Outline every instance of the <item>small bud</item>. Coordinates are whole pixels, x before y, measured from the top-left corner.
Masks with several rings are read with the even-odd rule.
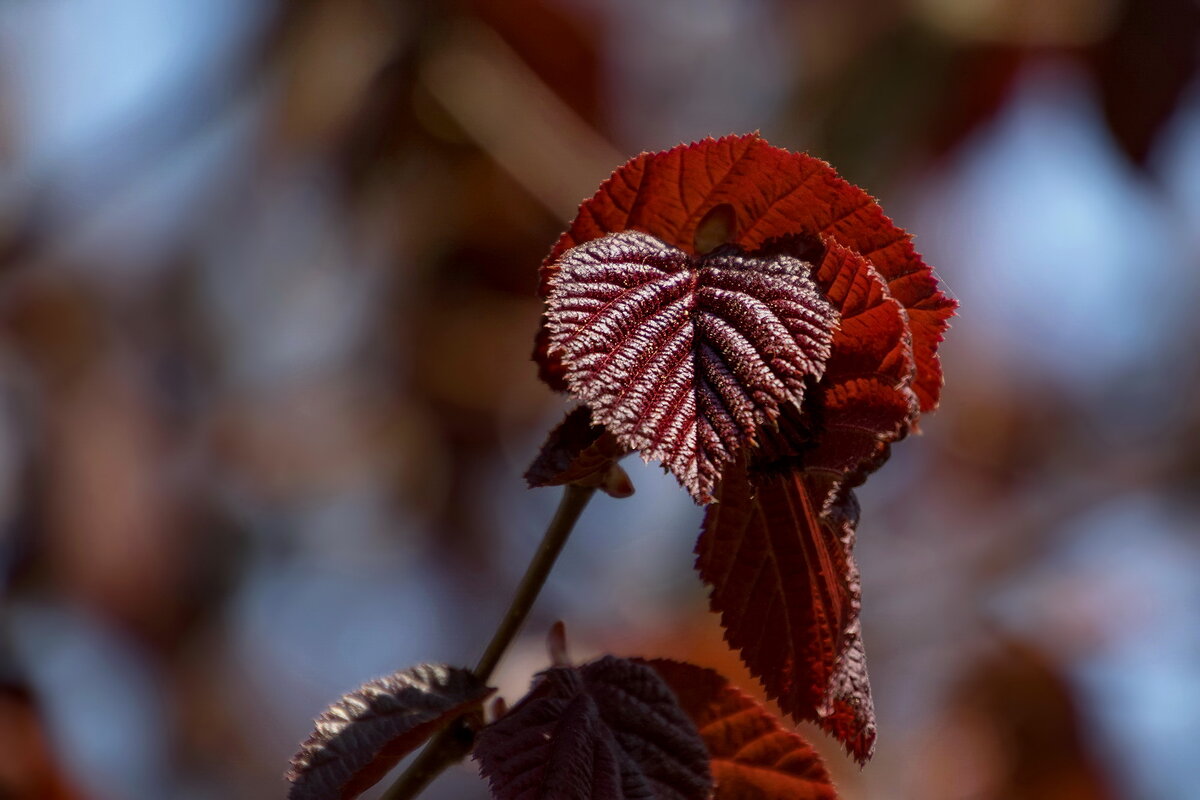
[[[547,649],[553,666],[571,666],[567,650],[565,624],[559,619],[551,626],[547,638]]]
[[[492,702],[489,709],[489,715],[490,721],[494,721],[504,716],[508,711],[508,707],[504,698],[497,696]]]
[[[613,463],[605,475],[600,487],[602,491],[615,498],[619,499],[628,497],[634,494],[635,489],[627,472],[618,463]]]

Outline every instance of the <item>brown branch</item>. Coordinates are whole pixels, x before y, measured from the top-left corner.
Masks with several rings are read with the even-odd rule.
[[[487,681],[523,624],[556,560],[581,514],[596,489],[567,484],[559,505],[516,591],[508,609],[474,671],[475,675],[483,682]],[[382,800],[412,800],[445,769],[463,759],[471,750],[472,736],[459,719],[449,724],[435,735],[417,757],[383,796]]]

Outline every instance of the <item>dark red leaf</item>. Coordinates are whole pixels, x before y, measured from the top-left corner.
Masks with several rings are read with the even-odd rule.
[[[828,707],[818,709],[818,724],[846,746],[860,763],[864,763],[873,753],[877,730],[859,618],[861,607],[861,577],[852,553],[859,512],[858,504],[853,492],[833,486],[828,489],[820,521],[830,537],[837,537],[845,564],[844,585],[850,597],[850,618],[845,628],[842,648],[835,662],[827,691]],[[808,481],[814,485],[819,484],[809,474]]]
[[[764,434],[761,447],[749,454],[750,466],[728,470],[718,493],[718,503],[709,509],[697,550],[701,577],[712,586],[711,605],[721,615],[728,639],[788,714],[816,721],[846,744],[859,760],[870,756],[875,730],[858,616],[860,601],[858,573],[851,554],[856,514],[847,511],[855,502],[849,490],[886,459],[890,443],[906,434],[917,413],[916,398],[908,387],[913,368],[905,312],[867,260],[834,242],[828,242],[816,274],[817,284],[839,311],[841,320],[817,395],[802,411],[788,410],[777,435]]]
[[[871,196],[840,178],[828,164],[812,157],[771,146],[756,134],[709,139],[658,153],[644,153],[618,169],[580,209],[578,216],[552,249],[541,270],[541,291],[545,297],[559,268],[559,259],[571,248],[610,233],[633,230],[644,232],[692,254],[698,225],[716,207],[728,204],[736,220],[731,242],[750,254],[775,238],[798,235],[824,236],[865,257],[883,277],[892,296],[908,310],[916,373],[913,387],[924,411],[936,407],[941,385],[941,372],[935,351],[956,304],[940,292],[933,273],[912,247],[910,236],[891,222]],[[558,357],[546,350],[544,338],[534,352],[542,373],[557,389]]]
[[[479,733],[473,753],[498,800],[635,800],[702,800],[709,797],[712,785],[706,750],[688,716],[679,707],[673,694],[654,670],[632,661],[608,656],[580,667],[554,667],[539,674],[529,694],[505,716]]]
[[[777,435],[765,434],[749,465],[727,471],[715,505],[709,509],[697,550],[701,577],[712,586],[711,605],[721,615],[728,639],[784,710],[798,718],[815,720],[838,738],[861,760],[870,755],[875,731],[864,654],[857,618],[860,603],[858,574],[851,553],[856,515],[846,511],[854,502],[849,490],[886,459],[890,443],[905,435],[917,413],[916,399],[907,386],[913,368],[905,312],[865,258],[829,241],[815,280],[842,317],[816,397],[801,411],[788,409]]]
[[[783,254],[757,259],[722,250],[696,259],[645,234],[630,231],[590,241],[563,254],[549,288],[547,318],[550,351],[561,358],[568,387],[592,410],[592,418],[614,434],[620,444],[662,462],[699,502],[707,502],[723,468],[743,447],[757,442],[758,428],[778,418],[781,406],[800,404],[808,381],[821,377],[837,318],[811,279],[812,265]]]
[[[912,415],[911,395],[894,389],[876,379],[852,379],[823,388],[821,412],[824,418],[820,435],[799,461],[808,475],[823,471],[830,486],[852,488],[862,483],[865,477],[884,463],[888,457],[890,444],[904,434],[909,427]]]
[[[624,497],[633,493],[631,484],[622,492],[619,479],[624,475],[624,482],[628,484],[628,478],[616,463],[630,451],[618,443],[615,437],[600,426],[591,424],[589,410],[583,405],[569,412],[561,423],[550,433],[534,461],[524,475],[529,487],[575,484],[599,488],[617,497]]]
[[[770,470],[749,475],[741,460],[727,472],[717,492],[717,501],[708,508],[697,547],[697,569],[710,588],[711,607],[720,614],[726,638],[784,711],[799,719],[813,720],[839,738],[859,761],[869,758],[876,733],[858,622],[860,603],[859,576],[852,558],[853,517],[839,510],[831,494],[837,484],[798,469]]]
[[[292,783],[288,800],[351,800],[376,783],[403,757],[417,748],[444,724],[464,714],[476,714],[475,724],[482,725],[481,704],[494,690],[485,686],[468,670],[441,665],[421,665],[371,681],[340,699],[317,718],[314,730],[294,757],[287,777]]]
[[[834,800],[838,796],[818,754],[802,737],[782,727],[774,715],[715,671],[686,663],[662,659],[646,661],[674,691],[681,707],[694,722],[709,753],[715,788],[713,800],[766,800],[770,798],[787,798],[791,800]]]

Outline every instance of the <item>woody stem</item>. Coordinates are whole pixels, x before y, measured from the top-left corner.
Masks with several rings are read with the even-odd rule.
[[[481,682],[486,682],[522,626],[555,562],[582,512],[596,489],[567,484],[557,510],[532,558],[505,614],[473,672]],[[463,724],[463,718],[458,718],[440,730],[383,796],[382,800],[412,800],[445,769],[461,760],[471,751],[473,735]]]

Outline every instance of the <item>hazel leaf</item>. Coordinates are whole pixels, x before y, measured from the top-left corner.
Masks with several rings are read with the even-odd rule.
[[[794,800],[836,800],[838,795],[819,755],[803,737],[785,728],[775,716],[756,700],[731,684],[717,672],[691,664],[665,659],[645,660],[673,690],[681,707],[694,722],[709,753],[715,788],[713,800],[759,800],[763,798],[788,798]]]
[[[479,733],[473,753],[497,800],[703,800],[710,796],[712,784],[705,747],[689,717],[680,709],[672,691],[652,668],[626,659],[607,656],[579,667],[554,667],[539,674],[529,694],[506,715]]]
[[[801,409],[788,408],[775,430],[764,434],[759,446],[725,474],[714,505],[709,508],[697,548],[697,568],[711,588],[711,608],[721,614],[726,637],[781,708],[794,717],[815,721],[845,744],[860,762],[871,756],[875,726],[858,615],[861,604],[858,570],[851,554],[858,514],[851,489],[886,460],[891,443],[906,435],[919,410],[909,383],[914,370],[906,311],[867,260],[833,241],[815,245],[810,241],[777,243],[773,249],[807,255],[820,263],[814,279],[841,316],[824,376]]]
[[[781,407],[802,403],[808,382],[821,378],[838,318],[811,278],[812,265],[785,254],[756,259],[724,248],[695,258],[648,235],[631,230],[588,242],[562,254],[550,287],[546,317],[550,351],[562,360],[567,387],[591,409],[593,422],[603,425],[623,446],[660,461],[701,504],[708,501],[724,467],[745,446],[755,444],[759,429],[778,418]]]
[[[633,495],[633,488],[627,476],[617,462],[628,453],[628,449],[618,443],[615,437],[601,426],[591,424],[589,410],[581,405],[569,412],[562,421],[548,436],[534,461],[525,473],[525,479],[530,487],[576,484],[600,489],[617,498]]]
[[[420,746],[443,725],[463,715],[475,715],[475,725],[482,727],[482,704],[493,691],[467,670],[438,664],[423,664],[367,683],[339,699],[317,718],[315,727],[292,760],[287,778],[291,783],[288,800],[351,800],[379,781],[400,759]]]
[[[837,525],[823,513],[824,489],[799,470],[748,475],[740,460],[722,480],[716,502],[708,508],[697,547],[697,570],[710,588],[710,604],[720,615],[726,639],[783,710],[794,718],[814,721],[838,737],[860,761],[869,758],[876,732],[864,660],[846,656],[857,632],[860,595],[858,573],[851,554],[853,527]],[[861,660],[862,675],[843,675],[845,669],[857,670]]]
[[[726,204],[733,213],[728,242],[751,254],[779,237],[802,235],[832,240],[868,260],[883,279],[891,295],[906,309],[911,328],[915,373],[912,386],[923,412],[936,408],[943,378],[936,351],[957,304],[942,292],[932,271],[912,246],[911,236],[892,222],[869,194],[841,178],[829,164],[811,156],[776,147],[754,133],[699,141],[654,153],[643,153],[617,169],[581,207],[577,216],[552,249],[541,268],[541,294],[546,296],[563,254],[569,249],[612,233],[637,229],[689,253],[710,240],[705,223],[715,208]],[[561,390],[561,365],[542,336],[534,349],[541,376],[554,387]]]

